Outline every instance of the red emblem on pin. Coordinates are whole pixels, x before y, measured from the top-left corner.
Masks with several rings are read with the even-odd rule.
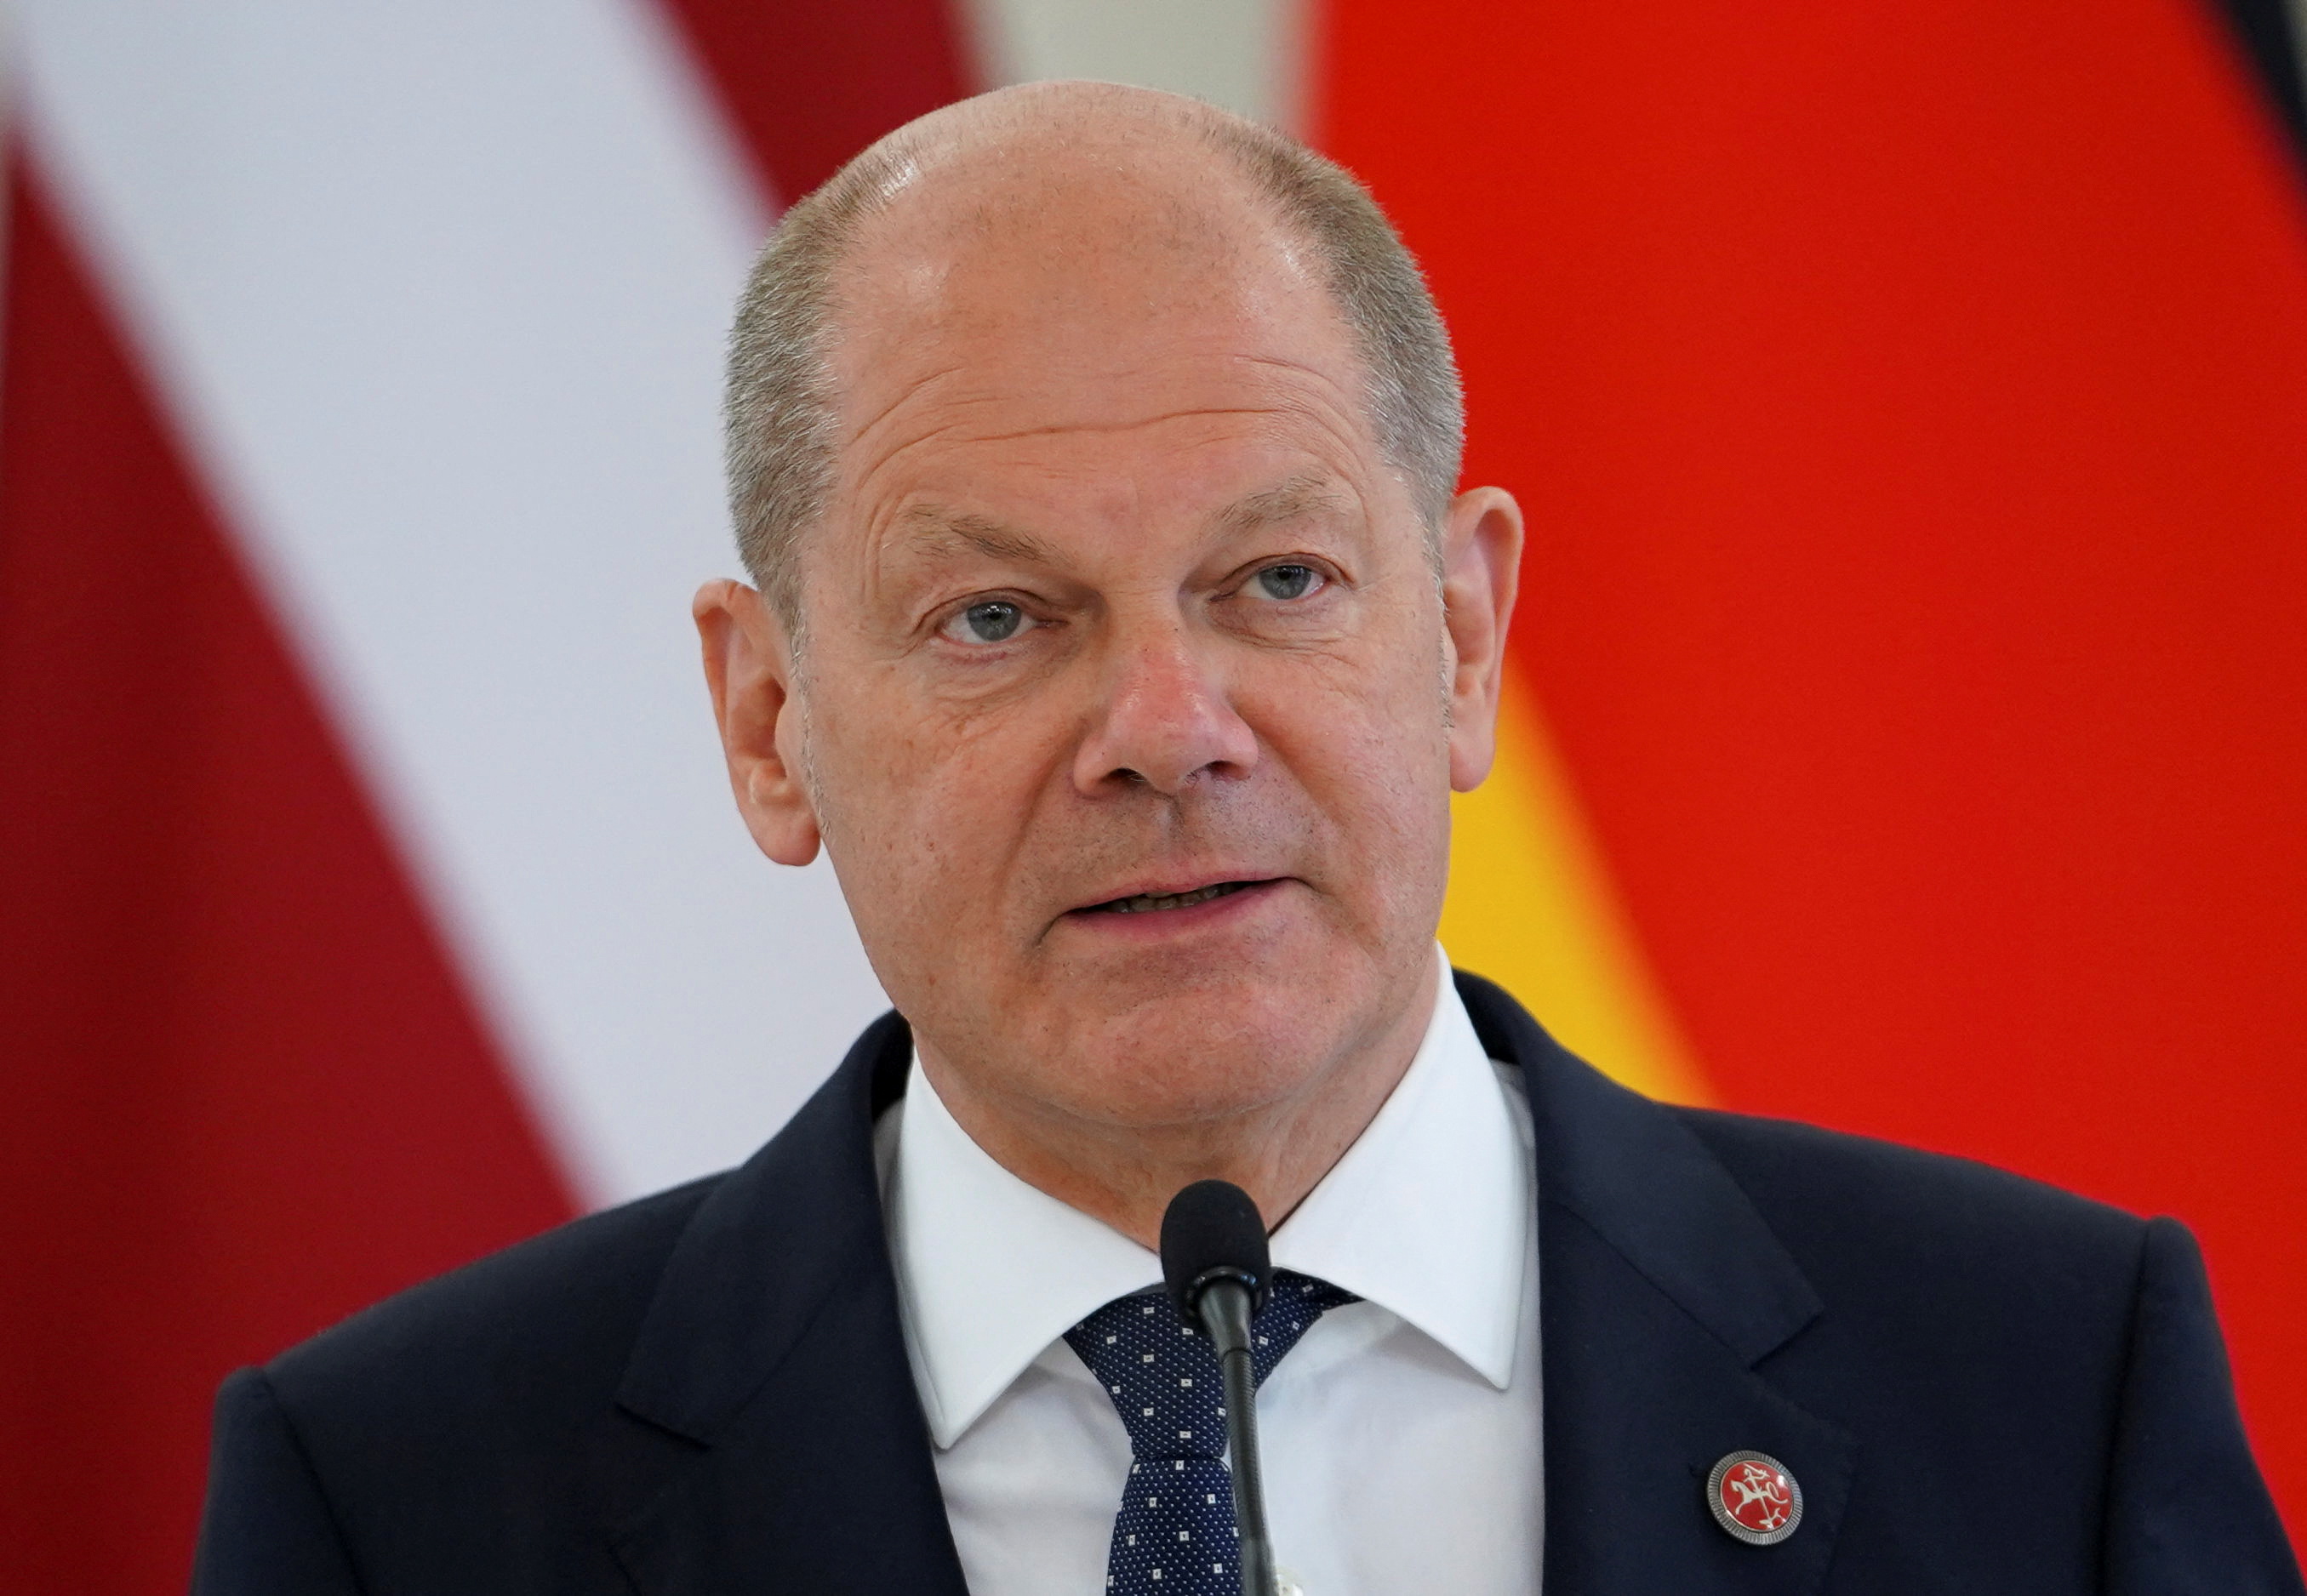
[[[1707,1481],[1707,1503],[1719,1526],[1737,1540],[1756,1546],[1776,1545],[1792,1534],[1803,1517],[1803,1497],[1797,1481],[1777,1460],[1758,1451],[1734,1451],[1715,1464]]]

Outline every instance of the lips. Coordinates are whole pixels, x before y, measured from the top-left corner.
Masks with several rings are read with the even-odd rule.
[[[1179,893],[1142,893],[1113,900],[1093,906],[1086,912],[1122,914],[1152,913],[1187,908],[1232,893],[1258,883],[1248,880],[1219,883]]]

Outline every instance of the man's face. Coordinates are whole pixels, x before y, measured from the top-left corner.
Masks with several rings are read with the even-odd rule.
[[[837,366],[843,428],[830,513],[800,555],[806,643],[794,688],[810,804],[878,975],[920,1037],[925,1063],[988,1104],[1123,1126],[1176,1125],[1244,1113],[1310,1088],[1402,1017],[1422,1020],[1447,859],[1452,650],[1426,530],[1374,442],[1351,341],[1327,296],[1265,225],[1247,250],[1183,218],[1172,236],[1117,244],[1121,216],[1043,230],[1009,217],[958,246],[950,218],[898,211],[844,294]]]

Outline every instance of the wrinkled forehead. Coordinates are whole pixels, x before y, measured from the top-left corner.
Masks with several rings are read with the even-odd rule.
[[[1093,147],[1059,151],[994,149],[921,173],[861,230],[835,293],[833,360],[842,446],[869,438],[925,401],[960,402],[1021,428],[1122,424],[1140,391],[1185,384],[1198,402],[1222,407],[1232,386],[1248,392],[1279,379],[1360,395],[1361,362],[1313,254],[1222,155],[1193,147],[1147,153]]]

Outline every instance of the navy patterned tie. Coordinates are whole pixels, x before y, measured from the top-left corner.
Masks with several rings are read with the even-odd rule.
[[[1066,1339],[1104,1386],[1129,1434],[1134,1457],[1110,1544],[1107,1590],[1118,1596],[1239,1596],[1239,1573],[1219,1364],[1208,1340],[1182,1323],[1167,1296],[1156,1292],[1117,1299],[1066,1333]],[[1359,1300],[1349,1293],[1304,1276],[1277,1270],[1269,1302],[1253,1323],[1252,1368],[1259,1385],[1323,1311]]]

